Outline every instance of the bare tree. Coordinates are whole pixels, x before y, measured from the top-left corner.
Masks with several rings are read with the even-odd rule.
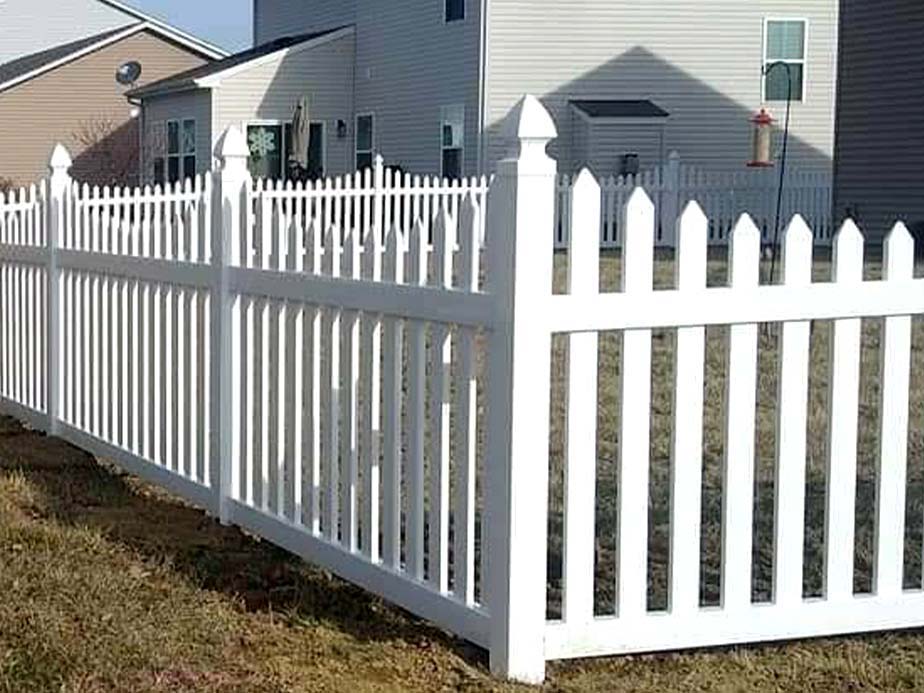
[[[75,180],[95,185],[138,185],[139,145],[138,122],[134,120],[119,122],[111,118],[100,117],[82,123],[73,136],[82,152],[76,157],[71,173]]]

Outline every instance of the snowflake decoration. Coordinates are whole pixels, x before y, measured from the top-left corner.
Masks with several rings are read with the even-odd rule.
[[[252,154],[256,157],[265,157],[276,151],[276,144],[274,135],[271,131],[263,129],[258,129],[253,131],[249,135],[249,147]]]

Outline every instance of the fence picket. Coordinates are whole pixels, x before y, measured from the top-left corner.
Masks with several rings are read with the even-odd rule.
[[[320,530],[321,446],[322,442],[321,415],[322,359],[321,355],[322,335],[322,315],[318,306],[308,305],[304,311],[303,322],[305,354],[306,361],[303,368],[303,388],[305,392],[306,405],[303,411],[303,458],[307,463],[307,473],[303,476],[306,486],[304,494],[307,504],[307,525],[313,535],[317,536]],[[322,271],[322,254],[323,230],[316,219],[311,219],[307,244],[306,272],[313,275],[320,275]]]
[[[326,444],[326,474],[327,487],[325,499],[326,509],[325,535],[331,542],[339,541],[340,506],[339,502],[340,486],[340,466],[339,462],[340,440],[340,371],[341,353],[340,326],[341,320],[339,311],[333,307],[326,307],[324,314],[322,351],[323,357],[322,377],[324,382],[322,390],[322,406],[324,410],[324,419],[327,423]],[[340,276],[341,256],[342,252],[340,230],[333,226],[329,226],[325,240],[324,271],[326,275],[335,278]]]
[[[564,588],[563,617],[570,623],[590,622],[594,614],[594,582],[595,512],[597,440],[596,414],[598,393],[598,354],[599,338],[596,333],[573,334],[569,338],[564,513]],[[585,168],[576,178],[570,207],[568,257],[568,293],[573,296],[594,295],[599,292],[599,225],[601,198],[600,187]]]
[[[858,319],[834,321],[830,348],[830,375],[828,406],[829,420],[828,431],[829,435],[827,476],[828,480],[826,519],[826,558],[825,585],[827,599],[842,600],[852,596],[854,584],[854,541],[861,338],[862,321]],[[834,239],[833,279],[844,292],[845,297],[857,289],[863,280],[863,238],[855,224],[848,220]]]
[[[475,603],[475,545],[477,445],[477,380],[476,375],[475,330],[460,326],[458,334],[458,366],[456,439],[456,505],[454,529],[454,595],[469,606]],[[459,249],[459,289],[474,293],[479,289],[480,260],[480,247],[483,227],[482,212],[474,195],[470,193],[462,201],[458,227]]]
[[[876,595],[888,599],[897,599],[902,594],[903,580],[910,384],[912,333],[912,318],[907,316],[885,318],[880,353],[879,459],[878,464],[876,504],[875,553],[873,584]],[[914,240],[904,224],[896,224],[884,242],[883,269],[884,280],[900,286],[914,277]]]
[[[752,594],[753,499],[755,446],[754,436],[757,386],[758,327],[755,323],[730,326],[726,367],[727,371],[725,417],[725,445],[723,471],[722,562],[722,607],[739,612],[750,605]],[[729,284],[732,289],[746,290],[758,287],[760,268],[760,233],[752,218],[744,214],[731,232],[729,254]]]
[[[385,565],[396,570],[401,567],[402,506],[401,501],[402,477],[402,410],[403,402],[402,389],[404,378],[404,327],[402,321],[391,316],[384,321],[383,352],[383,413],[386,418],[383,422],[383,479],[382,554]],[[393,226],[389,231],[386,242],[386,280],[396,285],[404,284],[404,248],[403,233]]]
[[[344,387],[342,416],[343,426],[341,441],[341,461],[347,468],[342,485],[343,495],[342,526],[343,537],[342,542],[349,552],[356,552],[359,547],[359,528],[358,524],[360,472],[359,467],[358,430],[360,363],[360,328],[358,312],[350,310],[342,312],[343,356],[343,383]],[[343,276],[355,280],[360,280],[360,228],[348,230],[345,247]]]
[[[431,328],[430,420],[431,444],[429,527],[429,577],[434,589],[442,593],[449,592],[449,544],[450,442],[451,430],[450,425],[452,354],[451,330],[448,324],[434,324]],[[433,231],[433,249],[435,269],[434,286],[451,290],[453,283],[453,250],[456,241],[455,236],[454,219],[450,217],[450,211],[443,207],[437,211]]]
[[[618,481],[619,497],[617,551],[618,570],[617,597],[617,612],[620,617],[636,617],[645,613],[647,606],[647,562],[643,557],[647,556],[649,462],[652,335],[650,329],[624,333],[623,339]],[[622,226],[624,230],[624,269],[622,277],[622,291],[643,302],[653,291],[653,252],[655,228],[655,206],[642,188],[636,188],[625,207]]]
[[[798,605],[802,600],[806,453],[806,432],[811,324],[807,322],[788,322],[783,325],[779,353],[776,481],[775,510],[774,603],[786,606]],[[788,287],[808,287],[811,283],[812,249],[812,233],[802,218],[796,215],[786,230],[783,241],[783,283]]]
[[[675,348],[675,382],[673,411],[677,413],[672,438],[671,490],[670,609],[672,614],[690,613],[699,608],[703,424],[705,361],[705,330],[702,326],[677,329]],[[679,220],[676,237],[678,256],[675,267],[675,283],[677,291],[692,295],[705,289],[707,268],[708,220],[697,202],[690,202]]]
[[[417,580],[424,579],[425,471],[425,437],[426,417],[425,413],[426,353],[426,329],[424,321],[414,320],[408,326],[407,393],[408,431],[407,486],[408,506],[407,511],[406,558],[407,572]],[[409,282],[421,286],[426,285],[428,280],[428,259],[427,242],[428,230],[419,218],[413,225],[410,242],[410,253]]]
[[[362,464],[364,479],[362,531],[363,535],[363,551],[369,560],[376,562],[380,559],[380,520],[379,516],[381,472],[380,466],[382,424],[381,400],[382,396],[382,315],[367,313],[363,317],[362,333],[363,373],[361,377],[363,384],[361,400],[363,407],[361,449],[364,458]],[[364,278],[375,283],[382,283],[382,230],[374,225],[372,234],[365,237],[363,250]],[[391,183],[390,170],[385,179],[387,188]]]

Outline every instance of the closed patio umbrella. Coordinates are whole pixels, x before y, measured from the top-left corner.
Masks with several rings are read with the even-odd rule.
[[[296,163],[300,171],[306,171],[309,162],[308,155],[310,132],[309,98],[305,96],[298,101],[293,117],[289,159],[291,165]]]

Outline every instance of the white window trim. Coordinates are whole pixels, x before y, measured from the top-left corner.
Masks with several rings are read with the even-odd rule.
[[[241,132],[243,132],[246,140],[249,126],[281,126],[284,146],[288,145],[285,136],[285,125],[289,124],[292,122],[279,119],[250,119],[241,121]],[[323,177],[328,177],[328,153],[327,130],[327,121],[323,120],[310,120],[310,125],[320,125],[322,128],[322,149],[321,153],[322,159]],[[286,159],[283,159],[283,166],[286,166]],[[284,156],[288,154],[288,151],[283,151]]]
[[[164,120],[164,180],[159,182],[165,185],[172,185],[181,184],[187,179],[184,173],[184,159],[189,156],[193,156],[195,163],[195,176],[198,171],[199,158],[198,151],[198,139],[199,133],[197,117],[183,117],[181,118],[172,118]],[[193,122],[195,135],[195,143],[192,154],[184,152],[182,146],[183,128],[184,122]],[[180,152],[175,154],[170,153],[169,132],[171,123],[176,123],[178,127]],[[178,158],[178,180],[172,184],[169,180],[170,158]]]
[[[450,20],[448,17],[447,6],[448,0],[442,0],[443,6],[443,18],[444,24],[450,24],[463,23],[466,21],[468,13],[468,0],[462,0],[463,11],[461,19],[456,19]]]
[[[806,103],[808,99],[809,63],[808,59],[810,40],[810,23],[808,17],[782,16],[769,16],[764,18],[763,23],[762,53],[761,60],[761,102],[766,103],[785,103],[785,100],[778,100],[768,101],[766,91],[766,75],[764,71],[770,62],[767,56],[769,28],[769,22],[801,22],[804,27],[804,54],[802,60],[787,60],[783,62],[802,65],[802,90],[800,99],[793,98],[793,103]]]
[[[466,110],[464,104],[447,104],[440,107],[439,129],[440,173],[440,179],[445,178],[445,173],[443,167],[443,154],[446,149],[461,149],[462,154],[460,161],[460,179],[464,177],[465,173],[465,133],[466,125],[465,120]],[[462,138],[461,147],[446,147],[443,143],[443,127],[445,120],[443,115],[445,110],[452,108],[458,108],[462,110],[463,117],[462,126]]]
[[[360,153],[368,153],[372,155],[373,163],[375,158],[377,139],[377,118],[375,112],[366,112],[362,113],[357,113],[354,118],[354,130],[353,134],[354,146],[354,154],[353,161],[354,169],[358,171],[357,160]],[[358,123],[361,118],[372,118],[372,136],[371,149],[367,150],[358,148]]]

